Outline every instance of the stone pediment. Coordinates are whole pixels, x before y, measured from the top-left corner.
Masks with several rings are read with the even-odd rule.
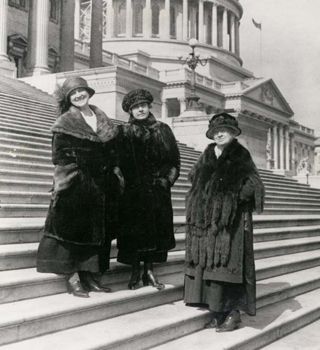
[[[264,80],[259,82],[259,80],[253,85],[249,84],[243,91],[243,95],[251,99],[274,108],[292,116],[294,113],[282,94],[272,79]]]

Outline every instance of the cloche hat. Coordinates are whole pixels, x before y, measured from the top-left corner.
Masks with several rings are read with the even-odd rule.
[[[95,90],[88,86],[88,85],[87,81],[83,78],[79,76],[75,77],[73,77],[67,78],[64,82],[62,86],[62,90],[65,97],[67,99],[72,91],[76,89],[81,88],[82,88],[88,91],[90,97],[94,95],[95,91]]]
[[[139,104],[142,103],[146,103],[150,104],[153,102],[153,98],[152,94],[148,91],[144,89],[137,89],[131,91],[124,96],[122,104],[122,107],[125,112],[129,112],[134,106]]]
[[[223,112],[213,116],[209,122],[209,128],[207,132],[206,131],[206,136],[211,139],[213,139],[213,135],[215,131],[221,128],[225,128],[230,129],[234,132],[235,136],[237,136],[241,134],[241,129],[239,128],[237,119],[229,114],[225,112]]]

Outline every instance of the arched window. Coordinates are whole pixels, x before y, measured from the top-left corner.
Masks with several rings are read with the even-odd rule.
[[[135,3],[134,7],[133,22],[134,30],[134,34],[142,34],[143,32],[143,8],[142,4],[138,2],[139,3]]]
[[[50,17],[49,15],[50,20],[55,21],[59,20],[58,19],[58,7],[57,0],[50,0]]]
[[[158,34],[159,36],[159,20],[160,12],[159,5],[155,4],[152,7],[152,34],[157,36]]]
[[[117,33],[120,34],[125,34],[126,30],[126,3],[127,2],[123,1],[119,4],[118,13],[118,18],[117,25],[118,29]]]
[[[171,6],[170,9],[170,36],[172,37],[176,37],[176,11],[174,6]]]

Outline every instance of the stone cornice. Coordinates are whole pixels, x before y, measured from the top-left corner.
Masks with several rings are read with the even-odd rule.
[[[208,2],[216,4],[217,6],[221,6],[226,8],[232,12],[235,13],[237,18],[240,20],[243,14],[243,9],[241,5],[238,0],[205,0],[205,2]]]

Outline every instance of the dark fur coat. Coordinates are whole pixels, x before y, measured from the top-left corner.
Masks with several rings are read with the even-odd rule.
[[[114,181],[113,169],[117,164],[117,157],[114,145],[114,140],[118,133],[118,129],[106,115],[101,110],[94,106],[89,107],[95,112],[97,119],[97,132],[94,132],[82,117],[78,108],[72,107],[58,118],[52,128],[53,135],[52,146],[52,161],[55,166],[54,173],[54,183],[51,201],[44,228],[45,235],[66,242],[83,245],[104,245],[108,235],[108,210],[112,193],[108,192],[110,188],[110,182]]]
[[[165,256],[168,250],[174,248],[175,244],[173,225],[173,215],[170,188],[179,176],[180,162],[179,152],[175,138],[169,126],[156,120],[152,114],[145,120],[139,121],[131,117],[128,124],[122,126],[120,139],[122,139],[121,146],[121,161],[120,166],[124,176],[126,184],[120,207],[121,226],[117,242],[119,251],[118,261],[131,265],[133,257],[140,253],[151,252],[149,253],[165,252],[160,261]],[[159,262],[154,254],[154,262]]]
[[[190,174],[192,187],[187,196],[187,209],[186,256],[187,274],[192,275],[194,269],[198,266],[204,269],[204,279],[208,279],[229,282],[242,283],[244,255],[251,255],[251,268],[254,269],[253,252],[252,211],[256,209],[259,213],[263,210],[264,188],[256,168],[248,151],[234,139],[223,151],[218,160],[215,154],[215,144],[210,144],[204,152]]]

